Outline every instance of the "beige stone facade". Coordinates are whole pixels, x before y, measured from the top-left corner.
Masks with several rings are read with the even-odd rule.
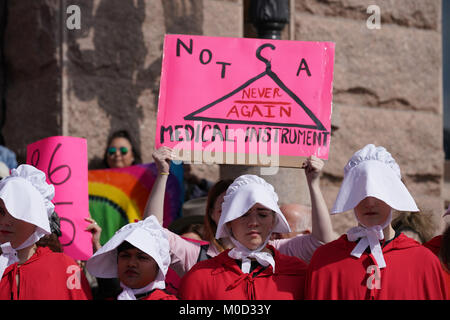
[[[7,64],[7,119],[3,132],[7,146],[17,152],[19,161],[24,161],[27,144],[50,135],[69,135],[87,138],[90,168],[98,167],[109,133],[125,127],[136,137],[141,148],[144,162],[150,162],[153,149],[164,33],[174,33],[237,37],[253,35],[246,14],[247,0],[44,0],[29,1],[9,1],[7,27],[5,35],[5,52]],[[284,39],[312,41],[334,41],[336,46],[333,92],[333,132],[329,159],[326,163],[322,183],[327,204],[331,208],[343,176],[343,167],[353,152],[369,143],[385,146],[399,163],[405,181],[421,208],[435,212],[437,234],[444,223],[440,217],[444,209],[443,188],[444,166],[442,108],[441,0],[337,0],[329,1],[307,0],[291,1],[291,20],[283,34]],[[302,170],[292,169],[272,178],[283,202],[309,202]],[[81,10],[81,30],[69,30],[66,26],[68,5],[78,5]],[[365,11],[370,4],[379,5],[381,12],[381,29],[369,29],[366,24],[369,14]],[[355,223],[351,213],[332,218],[335,228],[340,234]],[[197,166],[198,173],[216,181],[220,175],[219,166]],[[292,177],[297,175],[299,184],[293,186]]]
[[[443,225],[440,216],[445,209],[441,196],[444,164],[441,91],[442,77],[440,14],[440,1],[342,1],[325,2],[319,1],[296,1],[295,30],[295,40],[334,41],[336,45],[335,67],[333,89],[333,121],[336,128],[332,138],[329,161],[326,166],[323,189],[329,207],[333,205],[343,174],[343,168],[353,152],[370,142],[387,148],[401,167],[403,178],[421,209],[435,212],[437,230]],[[372,4],[378,4],[381,12],[381,29],[369,29],[366,25],[367,17],[366,8]],[[342,232],[355,223],[351,214],[347,212],[348,221],[341,217],[333,217],[334,228]]]

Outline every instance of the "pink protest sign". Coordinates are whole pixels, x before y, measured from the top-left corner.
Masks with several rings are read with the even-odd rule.
[[[165,145],[184,152],[178,153],[182,159],[204,162],[267,165],[264,155],[278,156],[281,166],[301,166],[298,157],[314,155],[324,159],[328,158],[331,131],[332,87],[334,56],[334,42],[312,42],[240,38],[225,38],[183,35],[165,35],[164,50],[157,121],[156,148]],[[244,158],[235,155],[246,154]]]
[[[89,217],[88,176],[87,153],[87,145],[86,140],[82,138],[61,136],[53,136],[35,142],[27,146],[27,163],[32,165],[41,170],[46,174],[48,183],[53,184],[55,188],[55,196],[52,201],[55,206],[55,210],[60,218],[62,236],[59,239],[63,247],[65,253],[77,260],[87,260],[92,254],[92,235],[84,230],[89,223],[83,219]]]

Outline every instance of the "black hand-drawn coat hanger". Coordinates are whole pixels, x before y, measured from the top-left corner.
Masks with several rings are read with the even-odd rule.
[[[266,70],[243,84],[231,92],[209,104],[195,111],[184,117],[185,120],[203,121],[230,124],[246,124],[270,126],[283,127],[295,127],[320,130],[321,131],[326,131],[326,129],[319,119],[315,115],[303,102],[296,94],[289,89],[271,69],[271,62],[262,56],[261,52],[264,48],[268,47],[275,51],[275,46],[269,43],[267,43],[260,46],[256,51],[256,57],[266,65]],[[314,123],[316,125],[309,125],[294,123],[284,123],[261,121],[241,120],[206,117],[200,116],[199,114],[210,108],[231,97],[264,76],[268,76],[304,110]]]

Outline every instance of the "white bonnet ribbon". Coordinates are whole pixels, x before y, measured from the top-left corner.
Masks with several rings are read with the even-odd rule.
[[[17,256],[17,251],[11,246],[10,242],[6,242],[6,243],[0,245],[0,246],[2,250],[2,254],[0,256],[0,281],[3,276],[3,274],[6,268],[11,265],[19,261],[19,260]]]
[[[135,295],[145,293],[151,291],[155,289],[164,289],[165,285],[164,280],[161,284],[161,281],[152,281],[151,283],[146,286],[142,288],[137,289],[133,289],[128,287],[121,282],[120,281],[120,285],[123,289],[123,291],[118,295],[117,299],[120,300],[136,300],[136,299]]]
[[[12,248],[12,247],[9,241],[1,245],[0,246],[2,250],[2,254],[0,256],[0,281],[6,268],[11,265],[19,261],[17,255],[17,251],[30,246],[37,242],[43,235],[39,232],[35,231],[33,234],[18,247],[16,249]]]
[[[379,268],[383,268],[387,266],[386,265],[382,252],[379,240],[383,240],[384,238],[383,228],[379,225],[367,228],[358,226],[351,229],[347,232],[347,236],[348,240],[353,242],[360,238],[361,239],[352,251],[350,255],[360,258],[368,246],[370,246],[370,250],[374,257]]]
[[[369,246],[379,268],[383,268],[387,266],[386,265],[382,251],[379,241],[384,239],[383,229],[387,227],[391,223],[392,217],[392,209],[388,217],[385,222],[381,225],[376,225],[371,227],[367,227],[359,221],[359,220],[355,212],[355,216],[358,222],[361,226],[356,227],[352,228],[347,232],[347,236],[348,240],[353,242],[360,238],[361,239],[352,251],[350,255],[360,258],[362,254],[366,249]]]
[[[256,258],[257,262],[266,267],[269,265],[271,265],[273,269],[273,272],[275,272],[275,262],[272,255],[269,253],[261,251],[266,245],[270,238],[270,234],[264,243],[264,244],[257,249],[252,251],[245,247],[238,241],[231,236],[230,239],[235,247],[229,251],[228,256],[234,259],[242,260],[242,264],[241,269],[243,273],[249,273],[251,265],[251,260],[248,258]]]

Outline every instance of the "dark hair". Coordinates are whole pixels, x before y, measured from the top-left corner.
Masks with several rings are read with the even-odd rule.
[[[130,243],[126,241],[123,241],[117,248],[117,253],[119,253],[126,250],[130,249],[134,249],[136,247],[134,246]]]
[[[51,251],[56,252],[63,252],[63,249],[58,237],[55,233],[51,233],[51,234],[43,236],[43,237],[39,239],[39,241],[35,244],[39,247],[48,247]]]
[[[212,242],[221,252],[225,249],[219,240],[215,238],[215,234],[217,230],[217,225],[214,221],[211,216],[216,201],[219,196],[226,191],[231,184],[232,184],[233,180],[229,179],[220,180],[212,186],[208,193],[206,208],[206,212],[204,220],[204,234],[203,239]]]
[[[51,234],[47,235],[44,236],[37,241],[36,244],[39,247],[48,247],[51,251],[56,252],[63,252],[63,248],[61,242],[60,244],[59,237],[62,235],[61,230],[60,223],[60,219],[56,211],[53,211],[53,212],[49,218],[49,222],[50,226]]]
[[[446,272],[450,272],[450,223],[446,228],[442,236],[441,245],[439,253],[439,257],[443,265],[446,270]]]
[[[204,229],[204,224],[190,224],[181,229],[179,234],[182,235],[186,233],[190,233],[190,232],[194,233],[200,237],[202,239],[203,239]]]
[[[62,235],[61,231],[60,218],[56,211],[53,211],[53,212],[49,218],[49,222],[51,231],[51,233],[55,234],[57,237],[61,237]]]
[[[109,146],[114,139],[117,138],[124,138],[128,140],[132,148],[133,157],[134,157],[133,165],[142,163],[141,154],[134,140],[131,136],[127,130],[118,130],[120,131],[115,131],[109,138],[107,142],[106,148],[104,152],[103,162],[106,168],[109,168],[107,160],[108,154],[108,150]]]

